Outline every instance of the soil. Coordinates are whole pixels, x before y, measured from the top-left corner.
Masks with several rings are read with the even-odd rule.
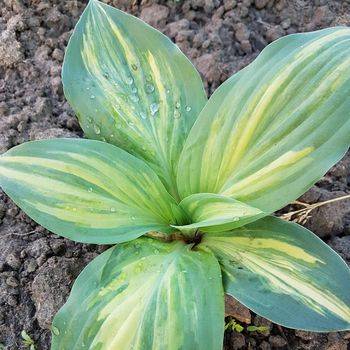
[[[227,78],[253,60],[268,43],[286,34],[314,30],[339,24],[350,25],[350,1],[256,0],[172,0],[167,1],[145,0],[140,1],[114,0],[105,2],[138,16],[170,36],[193,62],[201,73],[209,95]],[[57,137],[79,137],[83,136],[74,114],[63,96],[60,73],[65,48],[73,27],[86,4],[83,0],[0,0],[0,153],[25,141]],[[57,236],[40,227],[19,210],[4,193],[0,192],[0,341],[9,350],[25,349],[20,333],[24,329],[34,341],[37,349],[50,349],[50,326],[53,316],[67,298],[73,281],[85,265],[107,247],[76,243]],[[226,350],[247,349],[316,349],[341,350],[350,349],[350,332],[319,334],[285,329],[259,317],[239,305],[237,319],[257,325],[264,325],[268,330],[263,333],[226,331],[224,345]],[[350,201],[330,204],[314,211],[305,224],[335,249],[350,265]],[[350,152],[331,171],[300,199],[306,202],[312,203],[340,196],[350,192]]]

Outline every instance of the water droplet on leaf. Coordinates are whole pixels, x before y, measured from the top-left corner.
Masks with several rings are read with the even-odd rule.
[[[112,207],[110,209],[111,212],[116,212],[116,208]]]
[[[153,84],[149,83],[147,83],[145,89],[147,94],[148,92],[149,94],[153,92],[154,92],[155,89]]]
[[[159,105],[156,103],[152,103],[150,106],[150,111],[152,116],[153,116],[157,113],[159,109]]]
[[[90,95],[90,99],[95,99],[95,95]]]
[[[179,109],[181,105],[179,101],[178,100],[175,104],[175,108],[178,109]]]
[[[130,76],[126,78],[126,84],[131,85],[132,85],[134,80],[132,80],[134,79]]]
[[[190,106],[186,106],[186,111],[189,112],[191,111],[191,107]]]
[[[98,135],[102,132],[101,131],[98,125],[94,125],[94,130],[97,135]]]
[[[57,336],[61,333],[60,332],[58,328],[56,326],[52,325],[51,329],[53,334]]]
[[[147,115],[143,112],[140,112],[139,114],[142,119],[147,119]]]
[[[138,95],[137,94],[134,94],[130,95],[130,100],[134,102],[138,102],[140,99]]]

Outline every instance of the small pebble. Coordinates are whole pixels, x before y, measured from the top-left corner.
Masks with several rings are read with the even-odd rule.
[[[18,287],[19,283],[17,279],[15,277],[11,276],[9,276],[6,280],[6,284],[9,286],[14,287]]]
[[[287,344],[286,340],[281,336],[279,335],[273,335],[269,337],[269,342],[272,348],[279,349],[284,348]]]
[[[14,270],[18,270],[21,266],[21,262],[19,258],[14,254],[8,254],[6,258],[6,264]]]

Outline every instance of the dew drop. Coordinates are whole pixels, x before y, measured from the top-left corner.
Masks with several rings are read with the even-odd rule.
[[[87,89],[85,90],[88,90],[89,92],[90,88],[89,86],[85,88]]]
[[[104,72],[103,75],[107,80],[109,77],[109,73],[108,72]]]
[[[181,115],[180,111],[176,110],[174,112],[174,118],[177,119],[181,117]]]
[[[157,249],[154,249],[154,254],[159,254],[159,249],[155,248]]]
[[[140,112],[139,114],[141,118],[145,120],[146,118],[147,120],[147,116],[144,112]]]
[[[239,221],[239,217],[233,217],[233,219],[232,219],[234,222]]]
[[[61,333],[60,332],[58,328],[56,326],[52,325],[51,328],[53,334],[57,336]]]
[[[95,95],[90,95],[90,99],[95,99]]]
[[[150,111],[152,116],[153,116],[157,113],[159,109],[159,105],[156,103],[152,103],[150,106]]]
[[[137,88],[135,87],[134,87],[130,90],[134,93],[138,92],[137,91]]]
[[[136,217],[135,216],[131,216],[131,220],[136,220]]]
[[[131,64],[132,69],[136,71],[138,68],[137,64]]]
[[[130,95],[130,100],[134,102],[138,102],[140,99],[138,95],[137,94],[134,94]]]
[[[130,76],[126,78],[126,84],[131,85],[132,85],[134,80],[132,80],[134,79]]]
[[[181,105],[179,101],[178,100],[175,104],[175,108],[178,109],[179,109]]]
[[[186,106],[186,111],[189,112],[191,111],[191,107],[190,106]]]
[[[170,89],[167,89],[166,92],[168,95],[170,93]]]
[[[111,212],[116,212],[116,208],[112,207],[110,209]]]
[[[145,87],[146,93],[151,94],[149,93],[153,93],[155,89],[153,84],[149,83],[147,83]]]
[[[88,193],[89,191],[90,193],[93,191],[92,187],[89,187],[88,189]]]
[[[97,135],[98,135],[102,132],[101,131],[98,125],[94,125],[94,130]]]
[[[87,119],[89,123],[92,123],[93,121],[94,120],[90,117],[87,118]]]
[[[130,122],[129,120],[128,125],[132,127],[133,125],[134,127],[134,124],[131,120]]]
[[[149,74],[148,76],[147,74],[146,81],[151,82],[152,80],[152,76]]]

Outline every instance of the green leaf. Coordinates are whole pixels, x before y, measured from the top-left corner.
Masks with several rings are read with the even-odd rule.
[[[268,331],[268,327],[264,326],[257,326],[249,325],[251,326],[247,326],[247,331],[251,332],[255,332],[255,331],[260,333],[264,333]]]
[[[106,141],[116,145],[147,161],[159,176],[171,194],[177,196],[175,177],[179,156],[188,133],[196,118],[206,102],[206,97],[200,76],[191,63],[167,37],[138,19],[100,2],[92,0],[86,8],[75,29],[67,49],[62,72],[64,90],[66,97],[78,116],[81,125],[87,137]]]
[[[301,195],[344,155],[350,143],[350,48],[350,29],[346,27],[338,27],[305,34],[295,34],[284,37],[269,45],[252,64],[230,78],[214,93],[198,118],[188,137],[180,159],[178,175],[179,191],[182,199],[194,193],[206,192],[216,193],[228,196],[269,213],[284,206]]]
[[[209,193],[201,193],[189,196],[181,201],[180,205],[191,219],[193,223],[191,224],[173,227],[185,233],[190,233],[200,228],[201,232],[216,232],[225,231],[242,226],[257,219],[266,215],[260,210],[228,197]]]
[[[22,330],[21,332],[21,336],[23,340],[30,344],[33,342],[33,341],[30,336],[29,336],[25,330]]]
[[[53,334],[51,350],[74,349],[116,349],[153,350],[157,349],[180,350],[222,350],[224,323],[224,298],[219,264],[211,252],[205,249],[191,250],[191,245],[186,245],[181,242],[165,243],[147,238],[141,238],[136,241],[119,245],[108,250],[88,265],[76,281],[68,301],[54,318],[54,324],[60,334]]]
[[[239,229],[216,235],[208,235],[204,237],[204,244],[214,252],[222,267],[225,291],[256,313],[272,321],[287,327],[313,331],[333,331],[350,329],[350,270],[340,257],[314,234],[306,229],[294,223],[287,222],[275,217],[266,217]]]
[[[152,230],[159,230],[167,234],[173,231],[169,224],[180,224],[184,222],[182,213],[175,201],[167,192],[155,173],[143,161],[112,145],[98,141],[78,139],[55,139],[25,143],[12,149],[0,157],[0,185],[4,190],[32,219],[53,232],[77,241],[93,243],[112,243],[130,240]]]

